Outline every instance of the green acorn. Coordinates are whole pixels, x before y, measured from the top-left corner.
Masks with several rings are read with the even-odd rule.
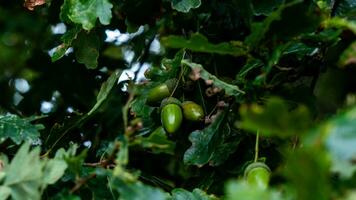
[[[148,93],[146,103],[153,106],[158,104],[165,98],[170,96],[176,85],[177,81],[176,79],[169,79],[163,84],[161,84],[151,89]]]
[[[204,112],[201,106],[192,101],[186,101],[182,103],[183,112],[184,118],[190,121],[199,121],[204,119]]]
[[[255,187],[262,189],[266,189],[268,186],[270,178],[271,172],[270,168],[265,164],[261,162],[256,162],[249,164],[245,170],[244,174],[245,180],[246,178],[247,183]]]
[[[161,104],[161,121],[162,125],[167,132],[171,134],[175,132],[180,128],[183,118],[182,110],[180,106],[180,102],[178,99],[171,97],[164,99]]]

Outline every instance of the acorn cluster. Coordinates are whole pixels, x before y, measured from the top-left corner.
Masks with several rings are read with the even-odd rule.
[[[186,120],[194,122],[203,121],[205,116],[202,107],[198,104],[192,101],[186,101],[182,102],[174,97],[171,97],[175,87],[177,86],[177,79],[169,79],[164,83],[157,86],[151,89],[148,94],[146,103],[151,106],[156,106],[160,105],[160,111],[161,123],[166,132],[171,134],[176,132],[180,127],[183,121]]]

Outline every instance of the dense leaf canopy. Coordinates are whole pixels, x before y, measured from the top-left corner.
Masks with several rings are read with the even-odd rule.
[[[356,0],[273,0],[269,1],[247,0],[59,0],[0,1],[0,200],[13,199],[61,199],[184,200],[295,200],[350,200],[356,198],[356,4]],[[192,106],[183,106],[188,100]]]

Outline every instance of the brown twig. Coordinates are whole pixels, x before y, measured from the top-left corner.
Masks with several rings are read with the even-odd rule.
[[[96,174],[94,173],[86,177],[78,179],[76,182],[76,183],[72,189],[70,191],[71,194],[78,190],[79,189],[91,179],[96,177]]]
[[[101,160],[100,162],[92,163],[84,163],[83,166],[92,167],[112,168],[115,167],[114,161],[116,157],[116,154],[120,147],[120,144],[116,142],[115,145],[114,149],[107,159]],[[77,180],[75,185],[70,191],[70,193],[73,193],[79,189],[91,179],[96,177],[96,174],[94,173],[86,177],[81,178]]]
[[[116,166],[116,165],[112,163],[113,162],[107,159],[101,161],[100,162],[92,163],[83,163],[83,166],[90,167],[99,167],[108,168],[112,168]]]

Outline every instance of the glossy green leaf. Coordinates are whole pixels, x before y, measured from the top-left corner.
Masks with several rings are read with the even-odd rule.
[[[186,190],[181,188],[177,188],[172,191],[172,200],[215,200],[219,199],[213,196],[214,195],[209,195],[205,192],[200,189],[197,188],[190,192]]]
[[[212,53],[220,54],[224,55],[241,56],[246,54],[246,49],[247,48],[243,47],[242,43],[237,41],[231,42],[227,42],[216,44],[214,44],[210,43],[206,37],[198,33],[194,33],[196,34],[192,34],[190,38],[186,39],[185,37],[172,35],[170,36],[162,37],[161,40],[162,45],[168,48],[188,49],[195,52]]]
[[[210,73],[204,69],[202,65],[195,63],[193,63],[187,60],[182,60],[182,64],[184,64],[188,66],[192,69],[194,73],[198,73],[200,78],[201,78],[204,80],[212,81],[212,84],[216,87],[224,90],[226,94],[233,96],[238,96],[242,94],[245,94],[245,92],[240,89],[239,88],[238,86],[227,83],[223,81],[222,81],[215,76]]]
[[[180,12],[186,13],[190,11],[192,9],[200,7],[201,3],[201,0],[171,0],[171,4],[172,8]]]
[[[43,128],[45,127],[41,124],[36,124],[38,125],[31,124],[31,118],[20,118],[19,116],[15,115],[0,115],[0,142],[2,142],[9,138],[10,139],[14,142],[14,143],[19,144],[24,141],[27,141],[34,142],[38,140],[40,135],[39,130],[45,129]]]
[[[99,39],[97,35],[92,32],[88,34],[84,32],[80,32],[77,39],[73,41],[74,51],[75,55],[78,62],[83,64],[89,69],[94,69],[98,66],[99,48]]]
[[[166,58],[162,60],[162,64],[166,69],[167,67],[167,71],[165,71],[157,81],[161,83],[165,82],[165,81],[173,78],[177,78],[179,76],[179,72],[181,68],[181,63],[184,58],[185,52],[183,49],[181,50],[179,50],[172,59],[170,59]]]
[[[216,145],[215,143],[215,148],[211,155],[209,162],[210,167],[211,166],[217,166],[221,165],[226,161],[228,160],[230,155],[233,154],[240,143],[240,138],[231,138],[229,134],[232,134],[229,126],[225,125],[224,129],[227,129],[223,131],[222,132],[220,136],[219,134],[220,139],[218,139],[218,143]]]
[[[66,32],[61,38],[62,44],[56,47],[55,51],[51,57],[51,61],[54,62],[58,60],[64,56],[67,51],[72,45],[73,41],[77,38],[78,35],[81,30],[81,28],[77,26],[75,26],[75,27]]]
[[[103,83],[98,94],[96,99],[97,101],[96,103],[86,115],[89,116],[96,112],[97,110],[103,103],[105,101],[112,90],[117,83],[119,76],[120,78],[121,73],[120,71],[116,71],[111,74],[111,75],[107,80],[107,81]]]
[[[109,95],[112,91],[114,87],[117,83],[118,79],[121,75],[121,71],[114,71],[109,77],[101,86],[100,90],[96,98],[96,102],[89,112],[84,115],[80,116],[78,116],[74,119],[69,121],[68,124],[66,122],[64,125],[60,125],[56,124],[53,127],[51,131],[59,133],[65,134],[72,129],[81,125],[87,120],[92,117],[103,104],[107,99]]]
[[[184,154],[184,163],[192,165],[202,166],[208,163],[213,166],[216,166],[221,164],[228,158],[230,154],[234,152],[239,142],[240,141],[235,139],[231,141],[228,139],[231,132],[230,128],[224,121],[225,113],[220,113],[213,122],[213,123],[208,126],[202,130],[198,130],[194,131],[189,135],[189,139],[192,143],[192,145]]]
[[[132,112],[138,117],[149,118],[151,114],[154,109],[153,107],[148,106],[146,102],[147,100],[147,94],[148,90],[146,89],[147,90],[143,91],[142,92],[135,100],[131,102],[131,106],[130,107]],[[139,89],[140,91],[143,89]]]
[[[260,68],[265,65],[263,63],[261,60],[253,58],[249,58],[246,63],[241,69],[237,75],[237,77],[236,78],[240,80],[244,81],[244,77],[251,71],[254,69],[259,68]]]
[[[284,1],[280,0],[264,1],[255,0],[251,0],[252,5],[253,7],[254,15],[258,15],[256,16],[263,15],[268,15],[276,9]]]
[[[89,0],[85,1],[75,0],[65,0],[61,8],[61,15],[60,13],[62,19],[68,19],[75,23],[82,25],[83,29],[88,30],[88,31],[95,27],[96,21],[99,18],[100,23],[107,26],[110,22],[112,15],[111,10],[113,6],[108,0]]]
[[[139,141],[137,142],[141,143],[142,147],[146,148],[151,149],[153,153],[157,154],[162,153],[170,154],[172,155],[174,154],[175,144],[174,142],[168,139],[165,131],[162,126],[153,131],[148,137],[143,137],[138,139]]]
[[[296,108],[292,110],[289,109],[287,104],[282,100],[278,98],[274,97],[267,100],[266,104],[263,106],[257,104],[247,105],[242,105],[240,109],[240,114],[242,119],[241,124],[237,123],[239,127],[256,133],[258,130],[262,135],[269,136],[273,136],[286,137],[296,135],[301,135],[307,131],[310,128],[312,121],[307,108],[301,105]]]
[[[282,51],[285,45],[277,45],[273,51],[271,51],[271,55],[269,56],[268,61],[263,70],[264,73],[258,77],[256,81],[255,82],[259,84],[263,82],[266,82],[267,77],[271,71],[274,66],[277,65],[282,55]]]
[[[303,40],[304,39],[311,41],[315,43],[318,43],[334,44],[340,40],[340,38],[339,37],[343,30],[331,28],[327,28],[322,31],[315,33],[310,33],[303,36]]]
[[[291,42],[289,43],[283,47],[282,54],[283,56],[290,55],[294,55],[299,59],[301,59],[305,57],[306,56],[310,55],[318,49],[314,47],[311,47],[301,42]]]

